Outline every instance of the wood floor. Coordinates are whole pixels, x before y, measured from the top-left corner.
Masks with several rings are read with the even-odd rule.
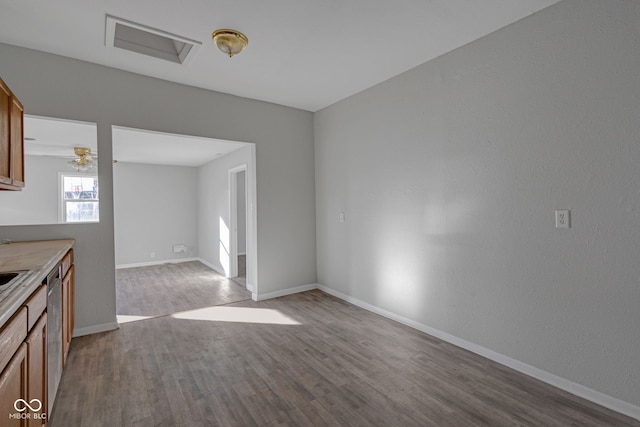
[[[239,255],[238,258],[238,276],[231,279],[237,283],[241,284],[242,286],[246,287],[247,283],[246,274],[246,255]]]
[[[473,426],[640,426],[639,422],[612,412],[425,334],[358,308],[319,291],[303,293],[257,303],[249,299],[203,310],[203,300],[193,301],[192,311],[181,312],[123,324],[119,330],[74,339],[49,427],[86,426]],[[144,272],[135,272],[141,283],[135,289],[154,285],[154,281],[143,280]],[[143,309],[145,313],[165,311],[164,301],[162,310]]]
[[[122,316],[160,316],[191,309],[230,303],[250,299],[252,295],[245,288],[219,274],[198,261],[190,262],[160,265],[116,270],[116,293],[117,315]]]

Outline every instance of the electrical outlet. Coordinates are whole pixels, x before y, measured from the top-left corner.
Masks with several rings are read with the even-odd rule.
[[[175,244],[174,246],[173,244],[173,253],[182,253],[187,252],[187,246],[179,244]]]
[[[339,215],[339,222],[345,222],[345,216],[344,212],[340,212]]]
[[[155,252],[151,252],[150,254],[150,258],[155,258],[156,255]]]
[[[570,228],[570,210],[556,210],[555,213],[555,227],[558,228]]]

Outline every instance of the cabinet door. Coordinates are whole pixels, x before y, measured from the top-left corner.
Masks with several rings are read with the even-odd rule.
[[[28,407],[22,413],[16,410],[14,405],[19,398],[29,402],[27,395],[27,345],[23,343],[19,348],[0,376],[0,414],[2,421],[0,425],[8,427],[27,427],[27,418],[23,419],[21,415],[23,413],[31,414]],[[17,406],[21,409],[25,407],[20,401]]]
[[[63,300],[62,309],[63,313],[62,320],[63,350],[63,366],[66,364],[67,356],[69,350],[74,328],[74,266],[71,265],[67,274],[62,281],[62,290]]]
[[[11,162],[11,171],[12,185],[16,187],[24,187],[24,147],[23,132],[24,110],[23,106],[17,98],[13,97],[11,99],[10,126]]]
[[[69,249],[69,250],[63,258],[61,264],[62,262],[62,277],[66,276],[71,266],[74,262],[74,253],[73,249]]]
[[[11,184],[11,155],[10,122],[11,100],[11,93],[5,83],[0,78],[0,183],[5,184]]]
[[[11,92],[5,82],[0,79],[0,189],[11,190],[21,190],[24,185],[24,143],[23,132],[24,108],[20,102]]]
[[[41,403],[41,408],[37,411],[33,411],[27,423],[28,427],[42,427],[46,422],[47,398],[47,314],[43,313],[39,320],[29,334],[26,341],[27,347],[28,373],[28,400],[38,399]]]

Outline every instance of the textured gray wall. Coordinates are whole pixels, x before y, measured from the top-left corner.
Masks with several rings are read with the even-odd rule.
[[[118,162],[113,167],[113,179],[115,242],[115,259],[116,265],[175,260],[176,259],[196,257],[198,240],[197,225],[198,202],[197,197],[197,167],[187,167],[128,163]],[[173,254],[173,244],[184,244],[190,249],[185,253]],[[155,257],[151,258],[150,253],[155,252]]]
[[[566,0],[508,27],[316,113],[315,122],[317,249],[319,282],[342,293],[630,403],[640,406],[640,165],[640,1]],[[571,208],[573,225],[569,230],[554,229],[554,209]],[[337,220],[341,211],[347,215],[344,224]]]
[[[71,174],[76,172],[67,165],[69,160],[52,157],[25,155],[25,170],[29,170],[29,185],[21,191],[2,192],[0,198],[0,224],[22,225],[29,224],[54,224],[59,223],[59,205],[61,201],[59,172]]]
[[[227,273],[229,266],[229,258],[228,254],[229,244],[228,240],[230,223],[229,212],[229,169],[245,164],[249,164],[251,152],[249,147],[244,147],[208,163],[198,168],[198,198],[199,202],[198,211],[199,254],[202,259],[216,267],[218,271]],[[226,231],[220,229],[226,227]]]
[[[0,75],[22,101],[28,114],[96,122],[98,126],[99,174],[101,191],[100,224],[0,227],[0,236],[17,240],[53,239],[70,237],[77,239],[76,327],[88,332],[97,326],[115,323],[115,277],[111,129],[112,125],[255,143],[257,148],[258,276],[260,292],[270,292],[316,282],[313,124],[312,114],[304,111],[167,82],[76,60],[0,43]],[[295,263],[297,269],[291,270],[281,267]]]

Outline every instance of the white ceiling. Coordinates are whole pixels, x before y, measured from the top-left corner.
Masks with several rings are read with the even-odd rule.
[[[0,42],[41,50],[175,82],[308,110],[316,111],[512,23],[555,3],[560,0],[318,0],[180,0],[93,0],[89,1],[67,0],[0,0]],[[105,46],[105,21],[108,14],[201,42],[202,46],[189,64],[185,66]],[[216,49],[210,38],[211,32],[219,28],[234,28],[248,35],[250,45],[244,52],[230,59]]]
[[[191,136],[179,135],[113,126],[112,131],[113,158],[120,162],[197,167],[243,147],[245,143]],[[95,124],[82,122],[25,115],[24,127],[26,155],[70,158],[74,157],[73,147],[91,147],[92,153],[97,154],[97,129]]]
[[[66,157],[70,158],[75,157],[73,147],[87,147],[91,149],[93,153],[97,153],[97,127],[95,123],[90,123],[33,116],[25,115],[24,122],[25,150],[25,155],[61,157]]]
[[[201,137],[178,135],[113,126],[112,130],[113,150],[113,159],[121,162],[198,167],[215,159],[243,147],[245,143],[233,142]]]

